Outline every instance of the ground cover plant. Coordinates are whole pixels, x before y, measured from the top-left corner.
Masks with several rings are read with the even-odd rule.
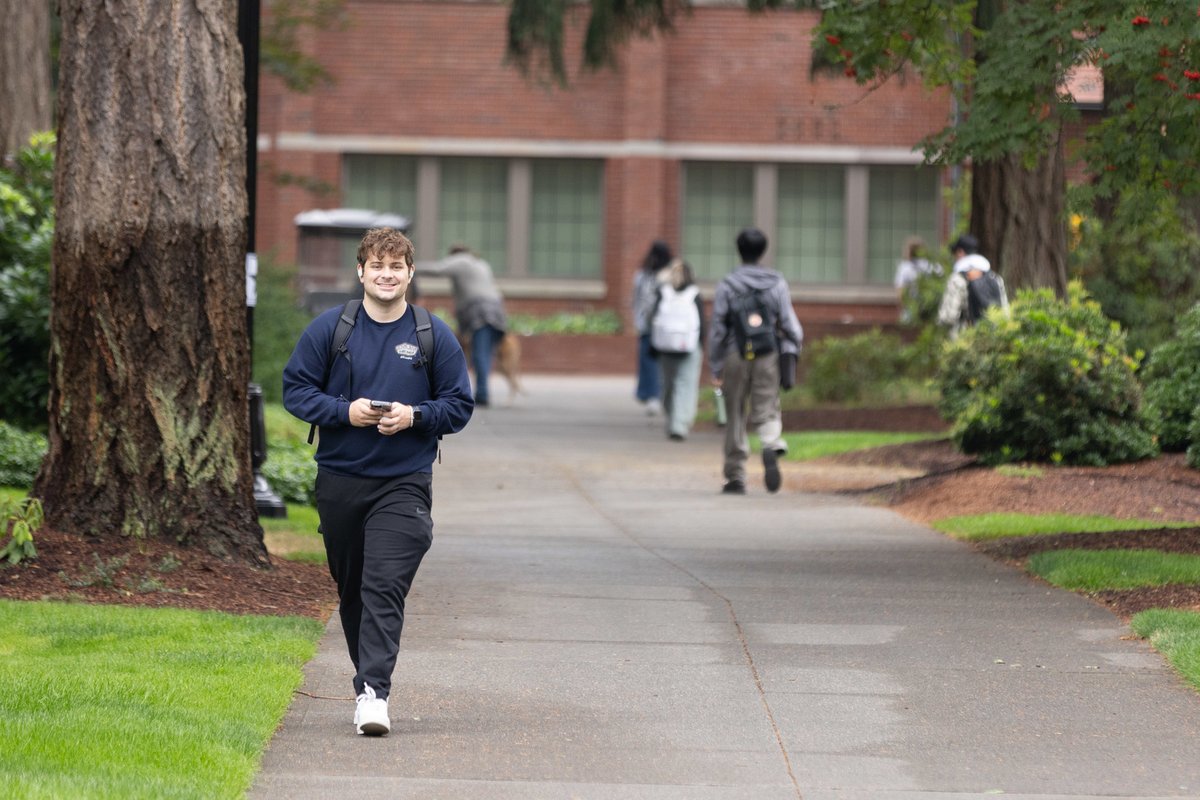
[[[0,782],[6,796],[28,798],[96,797],[126,798],[241,798],[249,786],[263,751],[302,679],[301,666],[312,657],[324,626],[314,620],[295,617],[238,616],[173,609],[136,609],[102,605],[0,602],[0,742]]]

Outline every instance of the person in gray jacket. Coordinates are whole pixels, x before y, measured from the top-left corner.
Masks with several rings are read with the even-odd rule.
[[[475,376],[474,400],[476,406],[489,406],[488,381],[494,353],[507,331],[507,318],[504,308],[502,295],[494,279],[492,268],[486,261],[462,245],[453,245],[449,250],[448,257],[432,264],[423,264],[421,270],[424,275],[449,277],[452,283],[456,319],[460,336],[470,343],[471,361]]]
[[[803,330],[792,306],[789,285],[777,270],[758,264],[769,245],[765,233],[755,228],[746,228],[739,233],[736,244],[742,264],[719,282],[714,296],[709,345],[709,362],[714,386],[723,390],[728,418],[725,430],[723,471],[725,482],[722,491],[728,494],[745,494],[749,448],[747,425],[753,425],[761,440],[765,486],[770,493],[778,492],[782,484],[778,461],[788,448],[783,440],[780,401],[780,354],[793,358],[798,355],[803,339]],[[745,316],[760,324],[766,319],[772,341],[761,347],[747,347],[745,335]],[[763,303],[762,313],[754,312],[752,303]]]

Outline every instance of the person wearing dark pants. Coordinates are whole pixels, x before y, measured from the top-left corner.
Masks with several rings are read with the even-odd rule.
[[[432,543],[432,467],[442,435],[462,430],[474,409],[466,358],[453,332],[446,323],[407,303],[405,294],[414,272],[412,243],[397,230],[384,228],[368,230],[359,246],[357,272],[365,294],[342,350],[333,345],[345,309],[336,307],[319,315],[302,334],[283,373],[284,406],[295,416],[318,427],[316,499],[330,572],[338,587],[339,613],[355,674],[353,683],[357,699],[354,723],[358,734],[383,735],[390,731],[388,701],[404,620],[406,599],[422,560]]]
[[[385,699],[388,695],[404,617],[406,599],[421,561],[432,544],[431,480],[429,475],[415,474],[393,479],[369,479],[318,472],[315,492],[329,568],[339,589],[339,613],[352,663],[356,668],[355,695],[364,694],[368,686]]]
[[[769,246],[766,235],[755,227],[741,230],[735,242],[742,263],[719,282],[714,295],[709,344],[709,361],[713,385],[723,391],[727,408],[723,466],[723,494],[746,494],[746,466],[749,452],[748,427],[753,426],[761,439],[764,483],[768,493],[778,492],[783,482],[778,462],[788,448],[782,437],[780,355],[798,356],[804,333],[793,308],[786,279],[776,270],[759,264]]]

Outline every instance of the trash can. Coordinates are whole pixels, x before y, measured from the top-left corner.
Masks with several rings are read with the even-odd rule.
[[[332,307],[344,304],[349,299],[362,296],[354,268],[358,246],[364,233],[371,228],[392,227],[407,234],[411,221],[402,215],[365,209],[338,208],[302,212],[293,219],[298,231],[298,289],[302,303],[309,312],[315,314]]]

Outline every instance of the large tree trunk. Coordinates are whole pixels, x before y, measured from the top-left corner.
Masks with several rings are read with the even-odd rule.
[[[166,536],[206,548],[216,555],[266,561],[252,490],[248,402],[250,366],[245,287],[246,161],[241,50],[237,38],[237,3],[223,0],[63,0],[56,187],[57,215],[52,282],[49,451],[33,491],[45,502],[47,523],[55,528],[96,535]]]
[[[1067,248],[1065,206],[1066,179],[1061,131],[1058,140],[1032,169],[1025,167],[1021,154],[1012,154],[996,161],[976,162],[972,168],[972,212],[970,229],[980,240],[982,254],[989,258],[1004,280],[1010,296],[1019,288],[1051,288],[1060,296],[1065,294],[1067,279]]]
[[[0,156],[13,153],[28,143],[31,134],[51,128],[51,105],[49,0],[0,0],[0,18],[5,24],[4,34],[0,36]]]

